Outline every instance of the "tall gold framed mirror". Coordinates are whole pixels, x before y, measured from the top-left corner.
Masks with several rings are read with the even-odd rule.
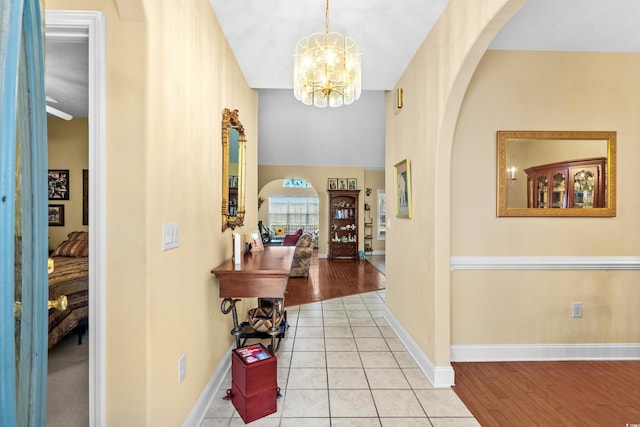
[[[222,129],[222,144],[223,154],[222,177],[222,231],[244,225],[245,207],[245,198],[246,140],[243,126],[239,119],[239,111],[225,108],[223,112]]]
[[[615,131],[497,131],[497,217],[614,217],[616,213],[616,167],[617,135]]]

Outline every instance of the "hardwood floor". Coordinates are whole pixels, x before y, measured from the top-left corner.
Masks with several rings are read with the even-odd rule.
[[[481,425],[486,427],[497,426],[619,426],[640,425],[640,361],[560,361],[556,362],[503,362],[453,363],[456,385],[452,388],[473,414]]]
[[[315,253],[312,259],[308,278],[289,278],[287,286],[287,292],[285,298],[285,306],[292,306],[362,293],[380,290],[385,288],[385,276],[377,268],[367,261],[363,260],[352,261],[348,260],[329,260],[325,258],[318,258]]]

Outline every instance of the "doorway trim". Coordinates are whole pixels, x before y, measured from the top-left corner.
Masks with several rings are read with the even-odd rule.
[[[89,343],[89,426],[105,426],[106,352],[106,232],[106,20],[104,14],[98,11],[46,10],[45,25],[45,37],[53,34],[73,38],[88,38],[88,94],[89,190],[89,249],[89,316],[91,324],[91,336]]]

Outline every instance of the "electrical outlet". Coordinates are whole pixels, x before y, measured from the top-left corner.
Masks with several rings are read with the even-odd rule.
[[[164,223],[162,231],[162,250],[164,251],[175,248],[179,247],[179,230],[178,223]]]
[[[186,355],[184,352],[180,357],[178,361],[178,384],[182,383],[186,376]]]
[[[575,318],[581,318],[583,313],[582,304],[581,302],[572,302],[572,317]]]

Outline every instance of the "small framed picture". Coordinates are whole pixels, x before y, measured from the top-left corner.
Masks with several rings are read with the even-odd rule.
[[[259,232],[254,232],[252,233],[251,234],[251,246],[253,247],[250,249],[254,252],[259,251],[263,251],[264,249],[262,238]]]
[[[64,205],[60,204],[49,204],[48,207],[48,226],[64,226],[65,223],[64,218]]]
[[[350,178],[347,180],[347,184],[348,190],[356,190],[357,188],[357,179],[355,178]]]
[[[56,170],[48,169],[48,200],[69,200],[69,170]]]
[[[328,189],[331,190],[337,190],[338,188],[337,178],[328,178]]]
[[[394,165],[394,177],[395,195],[396,217],[401,218],[412,218],[411,195],[411,181],[410,164],[408,158]]]
[[[338,190],[346,190],[348,189],[347,184],[347,179],[345,178],[338,178]]]

